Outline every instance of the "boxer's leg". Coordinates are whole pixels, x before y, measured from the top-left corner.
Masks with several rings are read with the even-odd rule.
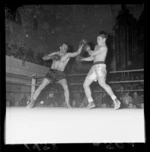
[[[95,107],[94,100],[93,100],[91,91],[90,86],[93,81],[95,81],[96,76],[93,70],[93,67],[92,67],[89,72],[84,81],[83,85],[84,91],[89,103],[87,107],[90,108],[91,108]]]
[[[107,73],[104,65],[96,65],[96,70],[95,68],[96,71],[98,82],[101,87],[105,90],[112,99],[114,101],[115,107],[113,108],[118,109],[120,106],[120,102],[114,94],[111,88],[107,83],[106,85],[106,73]]]
[[[65,79],[61,79],[63,80],[59,80],[58,83],[62,86],[64,91],[65,101],[68,107],[71,107],[69,101],[69,91],[67,83],[67,80]]]
[[[45,78],[44,78],[42,82],[35,92],[34,93],[29,104],[26,106],[32,108],[34,106],[35,102],[35,101],[41,92],[51,81],[49,79]]]

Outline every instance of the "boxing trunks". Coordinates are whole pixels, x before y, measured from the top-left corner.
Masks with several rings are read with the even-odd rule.
[[[105,77],[107,73],[106,69],[106,65],[105,62],[101,61],[96,61],[98,62],[94,62],[92,67],[91,68],[88,74],[88,77],[93,80],[96,81],[97,81],[97,77],[100,76],[101,76]]]
[[[53,82],[56,82],[63,79],[66,79],[65,73],[62,71],[61,71],[54,69],[50,69],[47,73],[45,77],[46,78]]]

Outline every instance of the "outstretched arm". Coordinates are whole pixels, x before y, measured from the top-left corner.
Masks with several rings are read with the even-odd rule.
[[[59,53],[60,52],[53,52],[53,53],[46,55],[43,57],[43,60],[50,60],[52,56]]]
[[[94,59],[94,57],[92,56],[89,57],[83,58],[82,57],[81,61],[93,61]]]
[[[78,56],[81,52],[83,47],[83,45],[80,45],[77,51],[73,53],[69,53],[69,57],[74,57]]]

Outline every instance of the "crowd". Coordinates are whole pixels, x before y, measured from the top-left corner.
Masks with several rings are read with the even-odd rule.
[[[24,62],[26,61],[41,65],[48,67],[52,66],[51,65],[51,62],[45,61],[43,61],[42,57],[45,55],[42,53],[37,53],[35,56],[32,49],[26,49],[23,47],[18,47],[17,45],[11,44],[13,45],[8,45],[8,43],[6,43],[6,54],[7,56],[11,56],[15,58],[20,59]]]
[[[121,87],[119,92],[115,92],[115,93],[120,100],[121,102],[121,107],[124,108],[143,108],[144,106],[144,95],[142,91],[136,92],[138,91],[127,92],[129,91],[124,91],[124,89],[125,88]],[[63,93],[61,92],[57,92],[51,88],[50,91],[46,90],[45,89],[38,98],[36,102],[36,106],[39,107],[66,107],[65,99]],[[106,92],[93,92],[94,100],[95,103],[98,108],[113,108],[113,102],[110,97]],[[85,96],[84,92],[71,92],[70,103],[72,107],[77,108],[83,108],[87,106],[88,102],[86,97]],[[7,99],[6,106],[10,107],[14,106],[19,107],[24,107],[27,105],[27,101],[29,101],[30,95],[27,93],[25,93],[21,100],[18,102],[15,101],[15,98],[13,93],[11,93],[7,95]]]

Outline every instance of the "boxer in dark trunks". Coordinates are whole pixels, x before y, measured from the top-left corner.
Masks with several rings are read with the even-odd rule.
[[[120,102],[114,94],[110,86],[106,84],[106,73],[107,75],[105,60],[107,53],[107,49],[108,51],[106,44],[107,35],[106,32],[100,32],[100,33],[97,37],[97,41],[98,45],[96,45],[94,51],[91,50],[89,45],[86,47],[86,51],[88,52],[90,56],[86,58],[81,58],[81,61],[94,61],[93,65],[90,70],[86,77],[83,85],[85,93],[89,103],[87,107],[90,108],[90,109],[95,107],[95,104],[91,95],[91,93],[90,86],[93,81],[98,81],[99,85],[109,94],[114,103],[114,109],[119,109],[120,105]]]
[[[66,78],[64,71],[65,68],[70,59],[70,58],[78,56],[81,52],[82,48],[84,45],[85,44],[80,44],[78,49],[77,51],[72,53],[68,52],[68,45],[65,43],[63,43],[60,47],[60,51],[51,53],[52,54],[47,55],[43,57],[43,60],[53,60],[52,65],[50,69],[47,73],[41,84],[38,88],[34,93],[30,100],[29,105],[28,103],[27,107],[32,108],[35,106],[35,101],[43,89],[49,84],[55,82],[53,83],[58,83],[63,87],[64,91],[65,101],[67,105],[67,107],[71,107],[69,101],[69,91]]]

